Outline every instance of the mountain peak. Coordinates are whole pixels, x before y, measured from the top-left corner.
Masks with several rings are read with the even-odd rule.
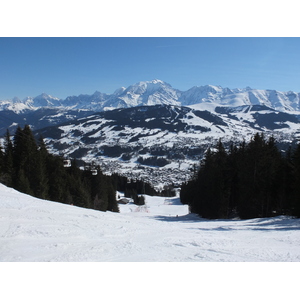
[[[60,100],[59,98],[55,97],[52,96],[47,94],[44,92],[43,93],[33,98],[36,99],[49,99]]]
[[[163,81],[159,79],[152,79],[154,80],[146,81],[141,81],[136,83],[136,84],[130,86],[160,86],[158,87],[162,86],[166,86],[171,87],[171,85],[170,84]]]
[[[150,81],[150,83],[157,84],[165,84],[165,82],[161,80],[157,79],[152,79],[154,80]]]
[[[33,98],[36,99],[43,99],[48,98],[48,96],[44,91],[43,93]]]

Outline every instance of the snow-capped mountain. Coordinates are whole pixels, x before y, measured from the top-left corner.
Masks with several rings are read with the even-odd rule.
[[[219,104],[221,104],[221,100],[223,96],[229,94],[233,94],[231,90],[227,89],[222,89],[221,87],[209,85],[205,85],[207,86],[200,86],[202,87],[195,86],[185,92],[182,93],[180,98],[180,102],[183,106],[187,106],[195,104],[199,104],[205,102],[215,102]]]
[[[231,89],[218,86],[209,85],[203,86],[195,86],[186,91],[181,91],[172,87],[171,85],[161,80],[156,79],[151,81],[142,81],[129,86],[119,88],[112,94],[107,94],[97,91],[91,95],[70,96],[63,100],[44,93],[34,98],[28,97],[22,101],[17,98],[10,100],[0,101],[0,110],[11,110],[18,113],[43,107],[58,107],[66,109],[86,109],[96,111],[100,111],[109,110],[117,108],[124,108],[147,105],[156,105],[160,104],[169,105],[180,105],[184,106],[199,105],[203,108],[214,110],[215,106],[226,106],[233,107],[245,105],[263,105],[281,111],[300,112],[300,93],[290,92],[282,92],[274,90],[263,90],[253,89],[248,87],[243,89]]]
[[[34,97],[27,97],[21,101],[18,97],[14,97],[14,98],[10,100],[0,101],[0,111],[7,110],[12,111],[16,113],[22,113],[38,109],[38,108],[47,107],[61,107],[61,100],[58,98],[52,96],[45,93],[42,93],[42,94],[33,98]]]
[[[239,143],[244,140],[248,141],[257,132],[262,132],[267,136],[272,135],[281,143],[290,144],[300,138],[300,121],[297,115],[277,111],[261,105],[251,106],[242,106],[233,108],[223,107],[217,107],[215,112],[204,111],[181,106],[167,105],[156,105],[154,106],[140,106],[129,108],[125,108],[102,112],[54,127],[47,128],[37,131],[37,135],[42,134],[50,151],[57,154],[100,165],[104,172],[111,173],[120,173],[130,178],[143,178],[156,186],[174,183],[179,185],[188,178],[194,165],[198,165],[208,147],[214,147],[221,137],[223,144],[228,145],[232,142]]]
[[[262,90],[252,89],[248,87],[244,89],[235,89],[223,88],[219,86],[215,86],[207,85],[208,86],[194,87],[183,93],[179,99],[180,103],[185,106],[196,105],[199,107],[209,108],[209,104],[213,108],[220,106],[235,107],[245,105],[262,105],[281,111],[299,111],[300,93],[290,92],[281,92],[274,90]]]
[[[111,97],[110,101],[108,103],[107,107],[115,107],[115,101],[117,100],[118,108],[121,107],[131,107],[145,105],[169,104],[174,105],[180,105],[178,99],[181,94],[181,92],[173,88],[168,84],[160,80],[151,80],[153,81],[140,82],[130,86],[117,96],[116,100],[115,97]]]
[[[42,93],[42,94],[34,98],[28,97],[25,99],[24,98],[24,103],[33,108],[48,107],[54,107],[61,106],[61,100],[58,98],[52,96],[45,93]]]
[[[61,105],[65,107],[71,107],[74,109],[92,109],[95,111],[111,110],[117,108],[124,108],[145,105],[167,104],[180,105],[177,98],[182,94],[177,90],[173,89],[170,85],[160,80],[153,80],[151,81],[139,82],[135,84],[131,85],[127,88],[123,87],[119,88],[111,95],[104,94],[97,91],[92,95],[83,95],[67,97],[65,100],[61,101]]]
[[[66,98],[67,99],[61,101],[61,106],[66,108],[79,109],[87,109],[95,111],[102,111],[105,103],[107,100],[109,96],[107,94],[96,91],[94,94],[90,95],[84,95],[82,94],[78,96],[70,96]]]
[[[23,113],[27,111],[33,109],[26,103],[25,102],[25,98],[22,102],[18,97],[14,97],[14,98],[10,100],[0,101],[0,111],[10,111],[18,114]]]

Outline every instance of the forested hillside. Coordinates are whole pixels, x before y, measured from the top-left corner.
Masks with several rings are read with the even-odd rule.
[[[76,160],[68,161],[70,164],[66,167],[65,160],[61,157],[50,154],[46,149],[42,136],[36,141],[29,126],[25,125],[23,129],[19,126],[16,131],[13,138],[7,130],[3,147],[2,149],[0,144],[0,182],[21,192],[40,198],[97,210],[119,212],[116,196],[116,190],[125,192],[125,195],[133,198],[136,204],[143,204],[143,197],[138,197],[138,193],[148,193],[153,195],[157,193],[150,185],[141,181],[132,182],[125,177],[114,174],[112,176],[104,175],[99,166],[85,166],[84,170],[78,168]]]
[[[300,144],[294,150],[290,149],[284,154],[277,148],[275,139],[272,137],[266,140],[262,134],[256,134],[248,144],[243,143],[238,146],[233,145],[226,151],[220,139],[215,151],[208,149],[205,158],[201,164],[199,169],[187,183],[183,184],[180,195],[182,203],[189,204],[191,212],[201,215],[202,217],[211,219],[239,217],[243,219],[262,217],[267,217],[285,214],[300,217]]]
[[[87,208],[92,208],[104,211],[108,210],[118,212],[118,206],[116,201],[114,184],[111,177],[103,175],[99,168],[92,174],[91,170],[80,170],[76,164],[76,160],[72,161],[69,167],[64,167],[64,162],[63,158],[49,154],[41,136],[37,143],[34,138],[31,130],[29,126],[25,124],[24,129],[18,127],[13,138],[12,138],[7,130],[4,147],[0,152],[0,166],[1,182],[22,192],[41,198]]]

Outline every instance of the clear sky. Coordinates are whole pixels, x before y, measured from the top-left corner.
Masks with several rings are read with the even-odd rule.
[[[97,91],[108,93],[112,93],[118,88],[122,86],[126,87],[139,81],[145,81],[155,79],[160,79],[170,84],[175,88],[184,91],[194,86],[199,86],[209,84],[232,88],[242,88],[248,86],[259,89],[273,89],[300,92],[300,38],[275,38],[201,37],[102,37],[65,38],[39,37],[34,38],[10,37],[0,37],[0,100],[10,99],[16,96],[22,99],[27,96],[36,96],[44,92],[63,99],[70,95],[91,94]]]

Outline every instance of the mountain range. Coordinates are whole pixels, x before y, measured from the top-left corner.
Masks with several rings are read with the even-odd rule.
[[[181,91],[174,88],[169,84],[160,80],[155,79],[151,81],[144,81],[131,85],[126,88],[122,87],[118,89],[112,94],[106,94],[97,91],[91,95],[70,96],[63,100],[44,93],[34,98],[28,97],[22,100],[16,97],[10,100],[6,100],[0,101],[0,111],[8,110],[20,113],[31,110],[35,110],[42,107],[53,108],[82,109],[96,111],[110,110],[117,108],[125,108],[138,106],[164,104],[169,105],[175,105],[188,106],[196,104],[204,104],[213,106],[221,106],[263,105],[281,111],[300,112],[300,93],[292,92],[282,92],[274,90],[259,90],[248,87],[241,89],[235,89],[223,88],[219,86],[208,85],[202,86],[195,86],[186,91]]]
[[[89,95],[70,96],[63,100],[46,94],[32,98],[28,97],[22,101],[17,98],[0,102],[0,131],[3,136],[8,127],[13,133],[17,125],[29,124],[36,134],[43,136],[50,152],[89,163],[100,164],[103,170],[108,173],[118,172],[133,179],[143,177],[158,187],[167,184],[179,184],[187,179],[195,165],[200,161],[208,147],[213,147],[221,137],[224,144],[237,143],[249,139],[257,132],[262,132],[267,137],[273,134],[283,150],[292,144],[297,142],[300,136],[300,94],[293,92],[282,92],[273,90],[241,89],[232,89],[209,85],[192,88],[183,92],[160,80],[139,82],[126,88],[122,87],[110,95],[99,92]]]

